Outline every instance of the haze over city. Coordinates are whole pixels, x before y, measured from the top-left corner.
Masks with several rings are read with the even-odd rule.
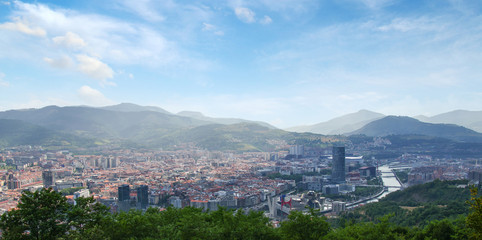
[[[387,114],[412,116],[422,114],[429,116],[457,109],[479,110],[482,102],[482,40],[481,15],[482,3],[478,1],[396,1],[387,0],[290,1],[87,1],[1,1],[0,9],[0,110],[43,107],[49,105],[67,106],[76,105],[103,106],[126,102],[161,107],[173,113],[185,110],[198,111],[212,117],[236,117],[267,122],[281,128],[324,121],[340,115],[365,109]]]

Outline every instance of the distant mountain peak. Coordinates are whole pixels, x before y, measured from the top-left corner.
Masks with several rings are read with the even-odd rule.
[[[376,113],[376,112],[365,109],[361,109],[356,113]]]

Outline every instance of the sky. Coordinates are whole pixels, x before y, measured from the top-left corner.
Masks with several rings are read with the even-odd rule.
[[[431,116],[458,109],[482,111],[482,1],[464,0],[267,0],[199,1],[155,0],[12,1],[0,0],[0,110],[38,108],[50,105],[65,106],[107,106],[126,102],[146,106],[158,106],[170,112],[197,111],[212,117],[234,117],[267,122],[281,128],[318,123],[335,117],[365,109],[385,114],[410,116],[423,115]]]

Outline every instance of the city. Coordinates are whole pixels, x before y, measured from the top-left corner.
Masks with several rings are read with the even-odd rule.
[[[296,145],[279,152],[254,152],[236,153],[214,152],[196,149],[179,151],[157,151],[109,150],[97,155],[77,155],[67,151],[50,152],[39,147],[24,146],[1,151],[2,177],[2,186],[0,208],[5,212],[15,207],[22,191],[27,189],[33,191],[39,188],[50,187],[65,194],[72,203],[78,197],[92,197],[110,208],[111,212],[126,211],[132,208],[145,210],[149,207],[165,208],[171,206],[178,208],[189,206],[215,211],[220,207],[250,210],[263,210],[274,220],[283,220],[291,209],[306,211],[308,206],[332,217],[348,209],[381,197],[394,190],[439,179],[444,180],[468,179],[475,183],[480,182],[482,167],[476,162],[465,159],[435,159],[427,155],[406,154],[391,161],[371,159],[367,160],[353,155],[345,157],[345,147],[338,147],[321,149],[306,148],[301,145]],[[402,181],[391,174],[392,181],[384,174],[401,169],[410,171]],[[354,149],[346,149],[349,154]],[[289,205],[282,206],[289,200]],[[383,182],[377,182],[380,178]]]

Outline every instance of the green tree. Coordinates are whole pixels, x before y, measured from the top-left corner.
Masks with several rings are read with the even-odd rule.
[[[358,223],[348,226],[344,228],[337,229],[329,233],[326,237],[326,239],[335,240],[343,240],[347,239],[352,240],[387,240],[404,239],[408,239],[409,235],[409,229],[395,226],[388,221],[392,215],[388,215],[381,218],[378,223],[370,222],[366,222]]]
[[[269,224],[269,219],[263,215],[263,212],[250,211],[247,215],[241,209],[235,212],[231,210],[225,210],[223,207],[218,210],[210,213],[207,221],[212,223],[209,228],[211,233],[210,238],[215,239],[266,239],[275,240],[280,238],[277,232]]]
[[[471,197],[469,201],[468,202],[470,206],[470,211],[471,211],[467,217],[467,218],[466,222],[468,227],[473,230],[470,236],[470,239],[482,239],[482,196],[478,196],[478,189],[474,187],[470,189],[471,193]]]
[[[424,238],[420,238],[423,239],[431,239],[444,240],[448,240],[455,239],[451,236],[455,234],[455,229],[453,225],[448,219],[445,219],[440,221],[436,220],[433,221],[428,224],[425,228],[423,232]]]
[[[79,238],[84,237],[98,228],[101,224],[105,222],[105,219],[109,217],[110,214],[108,208],[104,205],[95,201],[92,197],[86,198],[81,197],[76,199],[76,205],[70,205],[67,212],[67,216],[69,227],[69,238]]]
[[[287,221],[281,223],[280,229],[283,239],[291,239],[295,240],[310,239],[320,239],[329,233],[330,229],[330,226],[327,222],[325,217],[317,216],[313,209],[310,209],[310,214],[304,214],[299,211],[292,211],[288,217]]]
[[[98,235],[101,225],[110,215],[107,207],[97,202],[92,198],[78,198],[75,205],[69,204],[64,196],[60,193],[50,189],[42,189],[34,192],[26,191],[22,193],[17,208],[3,214],[0,220],[0,227],[4,239],[96,239],[94,237],[88,237]]]
[[[69,228],[67,212],[70,206],[65,197],[49,188],[33,192],[27,191],[23,192],[20,198],[17,208],[3,214],[0,223],[0,228],[3,233],[3,239],[57,239],[65,237],[66,233]]]

